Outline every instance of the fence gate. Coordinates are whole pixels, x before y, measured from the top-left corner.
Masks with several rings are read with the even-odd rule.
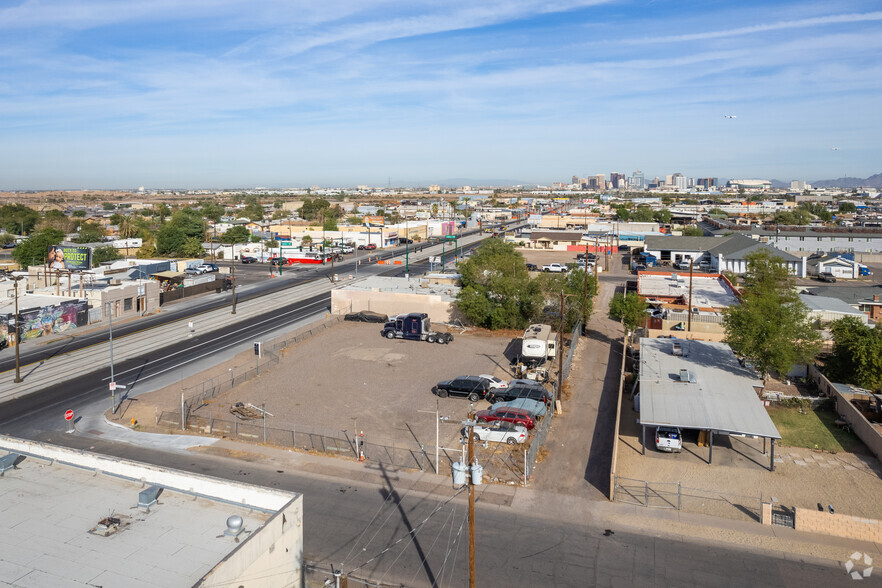
[[[682,505],[682,491],[679,483],[657,482],[650,482],[642,480],[631,479],[615,476],[613,491],[613,501],[655,508],[667,508],[680,510]]]
[[[772,524],[790,528],[794,528],[795,524],[795,517],[794,510],[783,507],[772,507]]]

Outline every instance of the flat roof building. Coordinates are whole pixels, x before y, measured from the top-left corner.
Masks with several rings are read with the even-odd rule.
[[[118,587],[134,588],[184,586],[217,587],[240,586],[281,587],[302,586],[303,522],[302,495],[240,483],[32,441],[0,436],[0,528],[0,578],[14,586]]]

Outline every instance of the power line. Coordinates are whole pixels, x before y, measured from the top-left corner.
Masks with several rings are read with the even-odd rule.
[[[406,534],[374,556],[360,565],[352,569],[350,573],[354,572],[369,564],[383,555],[410,536],[418,532],[427,521],[435,514],[447,504],[459,495],[467,487],[463,486],[456,493],[440,504],[425,518]]]

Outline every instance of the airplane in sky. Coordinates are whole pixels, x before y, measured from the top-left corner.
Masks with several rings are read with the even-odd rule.
[[[831,147],[830,150],[835,151],[837,151],[841,149],[838,147]]]
[[[728,119],[734,119],[738,117],[735,115],[723,115]]]

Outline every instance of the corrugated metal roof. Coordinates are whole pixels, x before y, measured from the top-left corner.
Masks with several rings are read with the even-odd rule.
[[[709,430],[779,439],[780,435],[757,395],[755,388],[763,385],[754,371],[741,366],[730,347],[723,343],[661,339],[641,338],[640,343],[640,424],[656,426],[675,426],[687,429]],[[680,381],[680,370],[688,370],[695,380],[685,382]],[[683,346],[683,356],[674,356],[672,350],[675,342]]]
[[[830,312],[844,315],[855,316],[866,318],[866,314],[857,310],[849,304],[842,300],[837,298],[807,294],[800,294],[799,297],[811,311]]]
[[[767,243],[762,243],[751,238],[740,234],[734,234],[724,238],[723,242],[709,250],[709,253],[714,256],[722,255],[727,259],[745,259],[748,254],[759,249],[766,249],[776,256],[781,258],[785,261],[800,261],[802,259],[786,252],[782,251]]]

